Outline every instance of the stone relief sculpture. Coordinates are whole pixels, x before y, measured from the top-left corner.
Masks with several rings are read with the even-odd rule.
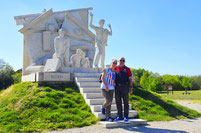
[[[55,53],[53,55],[53,59],[59,59],[61,63],[61,66],[69,66],[69,60],[70,56],[69,58],[70,54],[69,56],[70,50],[70,40],[66,37],[65,36],[65,31],[62,29],[60,29],[59,32],[59,36],[54,39],[54,45]]]
[[[76,68],[81,67],[81,59],[83,58],[82,51],[81,49],[77,49],[76,52],[76,54],[72,55],[70,60],[72,68],[73,67],[78,67]]]
[[[90,61],[88,57],[84,57],[86,56],[85,52],[82,52],[81,66],[84,68],[90,68]]]
[[[17,25],[22,25],[23,27],[18,31],[23,34],[23,62],[22,75],[25,76],[29,75],[33,73],[41,73],[46,72],[50,73],[52,72],[65,73],[88,72],[94,72],[101,71],[101,69],[92,69],[93,65],[95,65],[96,67],[101,57],[103,64],[100,66],[104,67],[104,55],[105,50],[104,49],[107,42],[108,35],[112,35],[111,25],[109,30],[103,28],[104,21],[99,22],[101,23],[100,27],[93,26],[91,17],[91,27],[96,31],[96,35],[91,31],[89,29],[89,23],[88,19],[89,15],[89,10],[94,9],[90,7],[88,8],[74,9],[70,10],[60,11],[53,12],[53,9],[45,10],[41,13],[23,15],[14,17]],[[96,63],[93,62],[96,56]],[[80,68],[75,70],[73,67]],[[96,50],[98,54],[95,56]],[[83,68],[91,68],[89,69],[82,69]]]
[[[89,58],[84,56],[86,56],[86,55],[81,49],[77,49],[76,52],[76,54],[72,55],[70,60],[72,68],[73,67],[79,68],[80,67],[89,68],[90,66]]]
[[[105,56],[105,46],[107,46],[107,43],[108,35],[112,36],[110,35],[112,35],[112,31],[111,26],[112,25],[108,24],[109,30],[107,29],[102,28],[104,27],[105,20],[103,19],[99,20],[99,25],[100,25],[99,27],[95,26],[92,23],[93,19],[93,15],[94,14],[90,13],[91,18],[90,23],[90,27],[95,30],[96,34],[95,40],[96,54],[94,63],[94,67],[96,67],[97,69],[100,60],[101,58],[101,67],[104,68]]]

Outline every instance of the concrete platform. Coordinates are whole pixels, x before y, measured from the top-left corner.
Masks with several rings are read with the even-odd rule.
[[[106,116],[104,115],[100,112],[94,112],[94,115],[101,120],[104,120]],[[130,119],[135,117],[136,115],[137,117],[137,111],[133,110],[129,110],[129,115],[128,116]],[[111,111],[111,116],[112,118],[116,118],[117,116],[117,111]],[[124,112],[123,111],[123,113],[124,113]]]
[[[142,119],[129,119],[129,121],[127,122],[122,121],[124,120],[116,122],[101,121],[100,122],[101,125],[106,128],[111,128],[120,127],[131,126],[142,125],[146,125],[147,123],[147,121]]]

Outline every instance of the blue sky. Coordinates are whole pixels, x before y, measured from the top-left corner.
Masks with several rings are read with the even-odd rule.
[[[106,20],[105,28],[109,22],[111,24],[113,31],[113,36],[109,37],[108,41],[108,45],[106,48],[106,64],[109,64],[112,58],[118,58],[122,56],[126,57],[126,65],[132,68],[143,68],[160,74],[187,75],[191,76],[194,75],[201,75],[201,0],[126,0],[122,1],[114,0],[49,0],[16,0],[7,0],[1,2],[1,10],[0,14],[1,18],[0,24],[1,28],[0,37],[0,58],[9,63],[16,70],[22,67],[23,35],[17,31],[23,26],[16,26],[14,16],[39,13],[44,9],[48,9],[53,8],[53,11],[59,11],[80,8],[93,7],[94,19],[94,25],[98,25],[98,20],[102,18]]]

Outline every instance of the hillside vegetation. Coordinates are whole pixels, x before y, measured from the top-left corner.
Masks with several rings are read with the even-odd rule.
[[[72,85],[67,87],[67,88],[63,85],[47,87],[39,87],[37,83],[26,82],[28,83],[20,83],[12,86],[5,90],[0,93],[0,132],[28,132],[39,131],[37,132],[52,130],[76,127],[80,127],[93,124],[91,123],[96,123],[97,119],[90,111],[89,106],[85,102],[83,98],[76,88]]]
[[[82,96],[74,85],[70,84],[64,84],[39,87],[37,83],[26,82],[28,83],[19,83],[12,86],[0,92],[0,132],[43,132],[53,130],[61,130],[67,128],[80,127],[90,125],[95,123],[99,120],[91,113],[89,106],[85,102]],[[134,89],[134,93],[130,95],[130,102],[133,108],[138,111],[138,118],[144,119],[150,121],[164,121],[177,119],[192,118],[200,117],[201,114],[195,111],[179,105],[172,101],[162,97],[154,92],[146,91],[138,87]]]
[[[192,118],[201,117],[201,114],[196,111],[182,106],[171,100],[167,98],[164,98],[158,94],[153,92],[147,91],[141,88],[137,88],[135,89],[134,90],[134,94],[130,95],[130,103],[131,103],[133,108],[138,112],[138,117],[149,121],[166,121],[170,120],[181,119]]]

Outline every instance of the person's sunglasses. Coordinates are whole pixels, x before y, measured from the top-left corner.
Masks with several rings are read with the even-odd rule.
[[[113,62],[113,64],[117,64],[117,62]]]
[[[120,60],[120,62],[125,62],[125,60]]]

